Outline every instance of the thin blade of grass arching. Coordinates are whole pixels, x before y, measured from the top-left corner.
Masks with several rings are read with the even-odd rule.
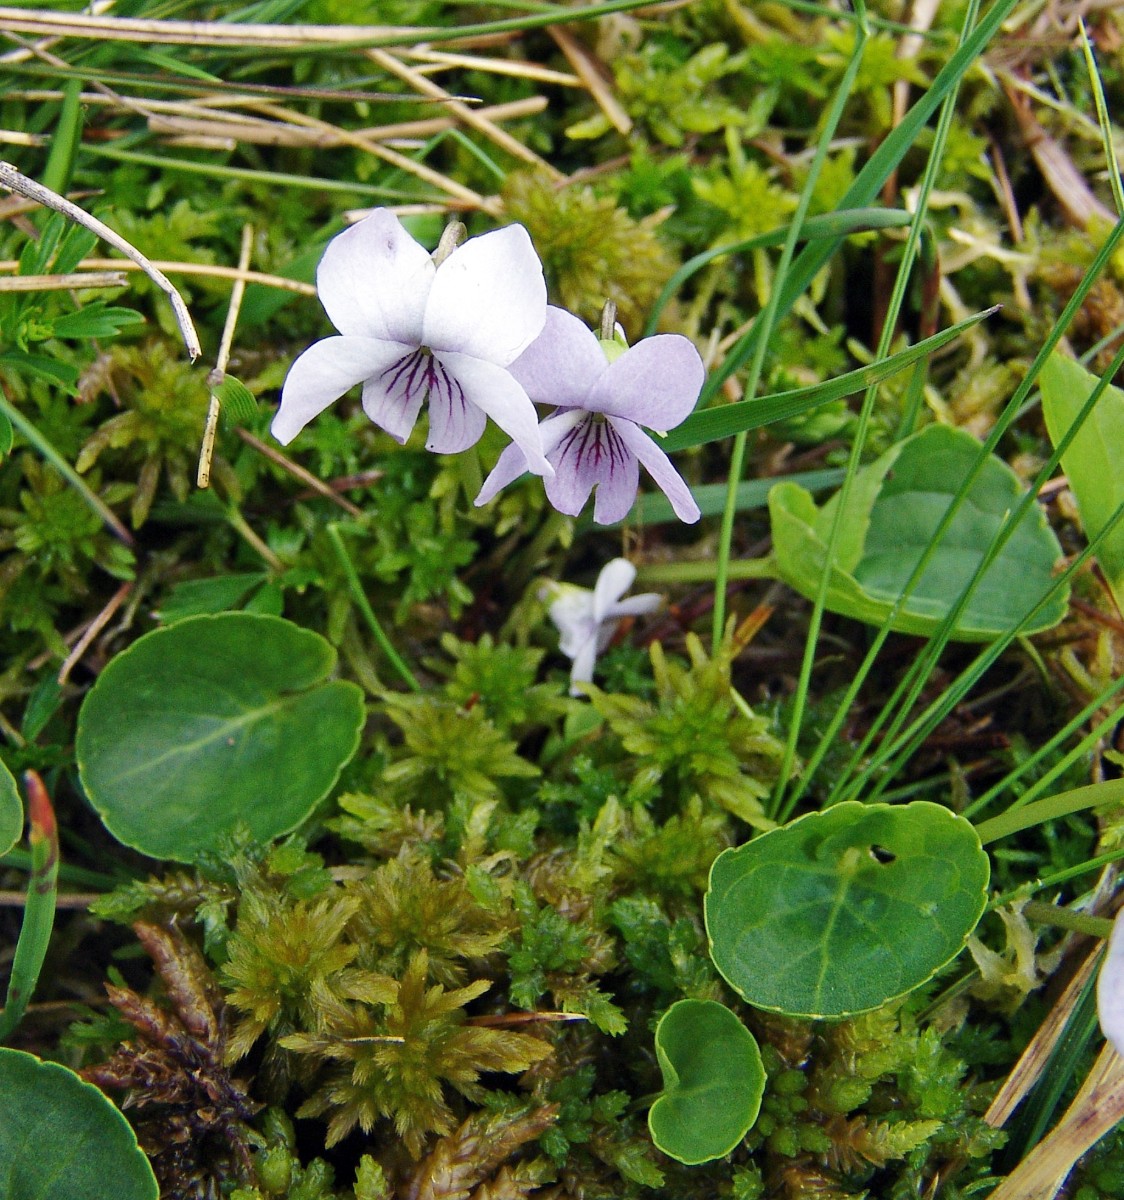
[[[1023,776],[1036,768],[1040,762],[1049,757],[1124,689],[1124,674],[1101,691],[1062,728],[1017,766],[962,811],[961,815],[970,820],[1001,794],[1014,786]],[[1114,708],[1083,737],[1051,768],[1013,801],[1011,807],[1015,808],[1032,800],[1058,777],[1063,774],[1102,737],[1124,718],[1124,702]]]
[[[1051,601],[1055,593],[1066,587],[1096,552],[1101,542],[1124,518],[1124,501],[1116,509],[1107,523],[1056,579],[1034,608],[1008,634],[992,643],[974,659],[948,688],[934,701],[895,739],[887,738],[886,751],[880,750],[849,788],[838,788],[840,795],[852,798],[869,782],[872,775],[882,767],[886,768],[882,778],[872,785],[868,799],[876,798],[937,726],[974,687],[982,676],[1020,634],[1024,626],[1030,625],[1039,610]]]
[[[885,181],[914,143],[951,88],[955,86],[1018,4],[1018,0],[997,0],[936,76],[930,86],[866,162],[837,204],[840,210],[861,208],[875,201]],[[823,241],[808,245],[795,261],[779,300],[778,318],[787,313],[818,272],[838,249],[838,241]],[[711,374],[703,388],[698,407],[705,407],[728,377],[741,368],[751,355],[762,332],[756,321],[730,352],[720,368]]]
[[[1102,82],[1083,18],[1079,16],[1078,20],[1082,43],[1082,47],[1087,66],[1105,155],[1109,170],[1109,181],[1118,217],[1124,217],[1124,186],[1121,181],[1119,164],[1116,152],[1110,117],[1107,106]]]
[[[781,295],[815,188],[831,142],[855,83],[868,36],[865,0],[856,0],[857,19],[854,49],[829,108],[780,256],[768,301],[754,324],[763,331],[755,346],[745,384],[745,398],[751,403],[756,395],[768,342],[777,321]],[[721,646],[726,620],[726,599],[734,521],[737,510],[737,491],[744,469],[747,433],[742,431],[736,435],[728,468],[727,491],[719,537],[712,620],[712,655],[717,656]],[[787,761],[781,768],[782,778],[792,764]]]
[[[967,585],[942,624],[894,690],[843,771],[832,794],[832,799],[853,797],[895,755],[900,766],[919,742],[904,735],[902,740],[895,739],[910,714],[947,641],[949,633],[988,568],[1014,532],[1022,516],[1037,499],[1038,491],[1051,475],[1116,371],[1124,364],[1123,346],[1096,388],[1089,395],[1077,417],[1043,465],[998,536],[985,553]],[[1011,398],[981,450],[981,456],[989,454],[1020,411],[1023,400],[1052,352],[1124,233],[1123,220],[1113,230],[1022,381]],[[893,715],[879,748],[864,769],[848,783],[848,777],[871,745],[891,711]],[[992,645],[999,648],[980,670],[980,675],[1013,640],[1026,621]],[[1119,507],[1108,524],[1089,543],[1098,547],[1120,518]],[[952,707],[948,705],[922,735],[922,740]],[[874,785],[874,795],[882,792],[893,772]],[[1074,564],[1056,582],[1072,578]],[[933,539],[943,536],[944,520]],[[1087,548],[1078,561],[1084,562],[1091,551]],[[951,506],[945,519],[949,521],[954,514]]]
[[[705,266],[719,258],[785,244],[791,228],[790,224],[737,242],[706,250],[690,258],[672,275],[652,306],[642,333],[643,338],[657,333],[659,319],[667,304],[686,282]],[[908,226],[912,220],[912,215],[903,210],[872,207],[846,211],[836,211],[807,218],[800,226],[799,239],[809,241],[823,238],[840,239],[859,232]]]
[[[28,883],[23,920],[13,959],[5,1005],[0,1011],[0,1040],[6,1038],[20,1022],[37,982],[46,954],[53,926],[56,903],[59,859],[57,827],[50,798],[37,772],[28,770],[24,777],[28,801],[29,827],[32,868]]]
[[[838,504],[825,549],[825,563],[810,619],[783,760],[772,798],[771,815],[781,821],[787,820],[835,739],[838,730],[889,633],[891,625],[923,575],[935,551],[975,478],[975,472],[969,474],[928,548],[914,568],[901,595],[883,621],[874,642],[818,744],[803,779],[793,782],[791,777],[831,580],[831,565],[841,533],[847,499],[858,471],[877,392],[877,384],[868,388],[862,402]],[[921,233],[955,111],[959,88],[959,79],[949,89],[942,105],[931,152],[919,187],[914,216],[906,238],[875,354],[876,360],[888,357],[920,244]],[[966,8],[961,29],[961,46],[971,38],[979,7],[978,0],[972,0]],[[986,459],[978,459],[977,472]]]

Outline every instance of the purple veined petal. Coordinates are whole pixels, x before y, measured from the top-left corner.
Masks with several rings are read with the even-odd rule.
[[[501,454],[494,468],[487,478],[474,502],[475,506],[480,506],[488,502],[502,489],[528,471],[526,457],[517,444],[511,443]],[[564,435],[584,418],[585,414],[578,410],[566,410],[552,414],[542,421],[539,428],[544,454],[548,458]]]
[[[639,342],[611,363],[594,385],[585,403],[587,409],[621,417],[663,433],[679,424],[693,411],[705,379],[705,369],[697,350],[688,338],[678,335],[656,335]]]
[[[583,419],[564,436],[551,456],[555,469],[555,478],[546,482],[546,492],[553,506],[567,515],[576,516],[584,506],[594,485],[598,485],[598,501],[595,511],[595,520],[601,521],[603,511],[621,512],[611,520],[623,519],[634,499],[638,480],[636,459],[608,421],[589,414],[583,414]]]
[[[416,422],[421,406],[429,391],[433,367],[432,357],[426,352],[402,343],[387,342],[382,344],[394,347],[394,354],[388,357],[381,369],[366,380],[363,391],[363,408],[370,420],[382,428],[399,443],[404,443],[408,438]]]
[[[397,343],[362,337],[334,336],[314,343],[294,361],[283,385],[280,407],[271,424],[271,433],[283,445],[287,445],[307,423],[355,385],[377,375],[409,348]]]
[[[607,369],[609,364],[595,334],[578,318],[564,309],[548,305],[543,331],[509,367],[512,374],[523,386],[533,401],[568,407],[584,408],[586,398],[596,381]]]
[[[392,212],[381,208],[335,237],[328,245],[317,269],[317,290],[328,317],[341,333],[399,341],[419,347],[425,308],[435,274],[432,257],[406,230]]]
[[[542,329],[546,311],[546,288],[541,265],[525,229],[520,225],[513,225],[473,238],[449,255],[437,270],[425,309],[422,344],[436,350],[460,353],[506,367],[527,348]]]
[[[632,586],[636,576],[636,567],[628,560],[619,556],[607,563],[601,570],[595,583],[593,597],[593,616],[598,621],[602,621],[610,614],[610,610]]]
[[[554,474],[554,469],[543,454],[537,414],[523,389],[502,366],[464,354],[443,352],[434,356],[457,382],[467,402],[479,408],[509,435],[524,453],[528,470],[548,478]]]
[[[622,440],[644,467],[667,496],[677,517],[686,523],[693,523],[699,520],[701,513],[689,489],[666,455],[651,438],[633,422],[619,418],[610,418],[614,428]]]
[[[440,355],[434,354],[429,357],[433,365],[429,390],[429,434],[425,448],[435,453],[448,454],[459,453],[476,444],[484,432],[486,417],[484,411],[466,398],[465,391],[459,381],[445,366]]]
[[[1100,969],[1097,984],[1097,1004],[1099,1020],[1103,1033],[1119,1054],[1124,1055],[1124,921],[1118,913],[1115,920],[1104,960]]]

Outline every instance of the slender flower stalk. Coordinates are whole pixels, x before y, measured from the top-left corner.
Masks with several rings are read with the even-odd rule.
[[[531,471],[550,476],[554,471],[543,455],[535,410],[522,385],[507,370],[540,333],[546,317],[546,292],[542,269],[525,228],[516,224],[473,238],[455,250],[447,237],[432,258],[388,209],[379,209],[331,241],[317,269],[317,290],[326,312],[340,334],[314,343],[293,362],[271,430],[286,445],[307,423],[356,384],[362,384],[362,405],[369,418],[402,444],[410,436],[424,402],[429,399],[428,449],[440,453],[460,453],[480,440],[488,415],[514,440]]]
[[[681,335],[656,335],[626,350],[619,342],[598,339],[579,319],[563,309],[550,306],[541,335],[510,365],[509,372],[535,402],[558,406],[541,423],[542,449],[553,470],[553,478],[545,472],[547,496],[557,510],[576,517],[596,486],[594,521],[608,525],[624,519],[636,498],[641,464],[667,495],[678,518],[688,523],[699,520],[700,511],[688,488],[667,457],[641,426],[663,433],[681,423],[693,409],[705,378],[705,369],[694,345]],[[535,464],[517,441],[504,451],[474,502],[481,506]]]

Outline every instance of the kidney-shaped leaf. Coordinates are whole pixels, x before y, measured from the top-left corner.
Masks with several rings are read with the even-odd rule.
[[[328,792],[357,748],[364,717],[363,694],[355,684],[327,678],[335,666],[336,653],[324,638],[278,617],[241,613],[189,618],[144,636],[109,663],[86,698],[79,715],[76,750],[82,785],[111,833],[121,841],[155,857],[189,861],[201,851],[212,850],[240,823],[262,841],[293,829]]]
[[[811,1017],[840,1017],[874,1008],[919,986],[959,952],[985,909],[990,864],[972,824],[942,806],[922,800],[905,805],[863,804],[852,800],[804,817],[719,855],[712,867],[704,909],[712,957],[720,973],[748,1003],[766,1010]]]
[[[655,1044],[665,1089],[649,1110],[649,1128],[656,1147],[684,1164],[695,1165],[729,1154],[753,1125],[759,1112],[766,1077],[758,1044],[750,1032],[730,1009],[714,1001],[688,999],[677,1002],[663,1015],[656,1029]]]
[[[20,838],[23,824],[23,809],[15,780],[4,763],[0,761],[0,855],[6,854]]]
[[[0,1048],[0,1194],[7,1200],[158,1200],[159,1190],[151,1168],[124,1116],[101,1092],[68,1069],[17,1050]]]
[[[849,496],[830,569],[828,609],[879,626],[904,592],[911,575],[977,460],[980,445],[969,433],[936,424],[899,443],[858,473]],[[916,585],[891,625],[896,631],[922,635],[932,634],[964,590],[1024,490],[1014,472],[996,456],[988,457]],[[1062,551],[1041,510],[1032,505],[980,581],[956,623],[952,638],[967,641],[991,640],[1012,628],[1042,600],[1053,583],[1053,569]],[[781,577],[804,597],[815,598],[825,568],[827,543],[841,493],[818,509],[809,493],[794,483],[780,483],[771,490],[769,502],[776,561]],[[1068,592],[1061,588],[1022,631],[1037,632],[1057,624],[1067,612]]]
[[[1111,385],[1104,390],[1060,461],[1076,498],[1086,533],[1092,539],[1106,526],[1114,512],[1124,500],[1124,391]],[[1058,446],[1099,381],[1075,361],[1056,352],[1047,361],[1040,375],[1043,411],[1051,441]],[[1119,606],[1124,607],[1124,520],[1101,541],[1097,556]]]

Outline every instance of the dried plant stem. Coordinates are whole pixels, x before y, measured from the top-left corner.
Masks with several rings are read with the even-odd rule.
[[[151,265],[167,272],[205,277],[232,279],[242,279],[248,284],[252,283],[294,292],[306,296],[316,296],[316,287],[310,283],[255,271],[240,272],[237,268],[218,264],[207,264],[156,260]],[[125,272],[145,269],[136,263],[114,259],[91,259],[84,260],[79,266],[91,269],[118,268]],[[17,260],[0,260],[0,272],[10,272],[18,270],[19,264]]]
[[[121,585],[103,608],[90,622],[60,668],[57,679],[60,685],[65,684],[73,667],[79,662],[93,641],[109,622],[120,607],[132,592],[133,584],[130,580]]]
[[[24,196],[54,210],[95,233],[138,265],[169,297],[182,338],[192,361],[199,357],[201,349],[197,333],[186,306],[178,291],[162,272],[124,238],[102,222],[61,196],[22,174],[7,162],[0,162],[0,187]]]
[[[382,68],[417,90],[421,94],[444,101],[449,112],[464,124],[476,130],[508,153],[545,171],[552,179],[561,180],[565,178],[564,174],[552,166],[512,136],[476,111],[454,98],[438,85],[388,52],[376,48],[367,51],[368,56]]]
[[[200,449],[197,471],[197,485],[201,490],[209,487],[214,444],[217,431],[221,402],[216,390],[223,381],[246,285],[244,275],[249,265],[253,241],[253,227],[247,222],[242,229],[240,253],[238,268],[240,274],[234,283],[214,369],[208,377],[208,383],[211,389],[209,408]]]
[[[550,25],[548,31],[590,94],[614,128],[622,135],[628,135],[634,126],[631,118],[614,94],[611,85],[605,77],[597,62],[586,47],[565,28],[557,25]]]
[[[320,495],[336,504],[353,516],[363,516],[363,510],[352,502],[337,493],[332,487],[273,447],[264,442],[245,429],[238,427],[235,431],[242,441]]]
[[[125,287],[127,282],[124,273],[119,271],[91,271],[65,274],[28,275],[0,278],[0,292],[12,292]]]

